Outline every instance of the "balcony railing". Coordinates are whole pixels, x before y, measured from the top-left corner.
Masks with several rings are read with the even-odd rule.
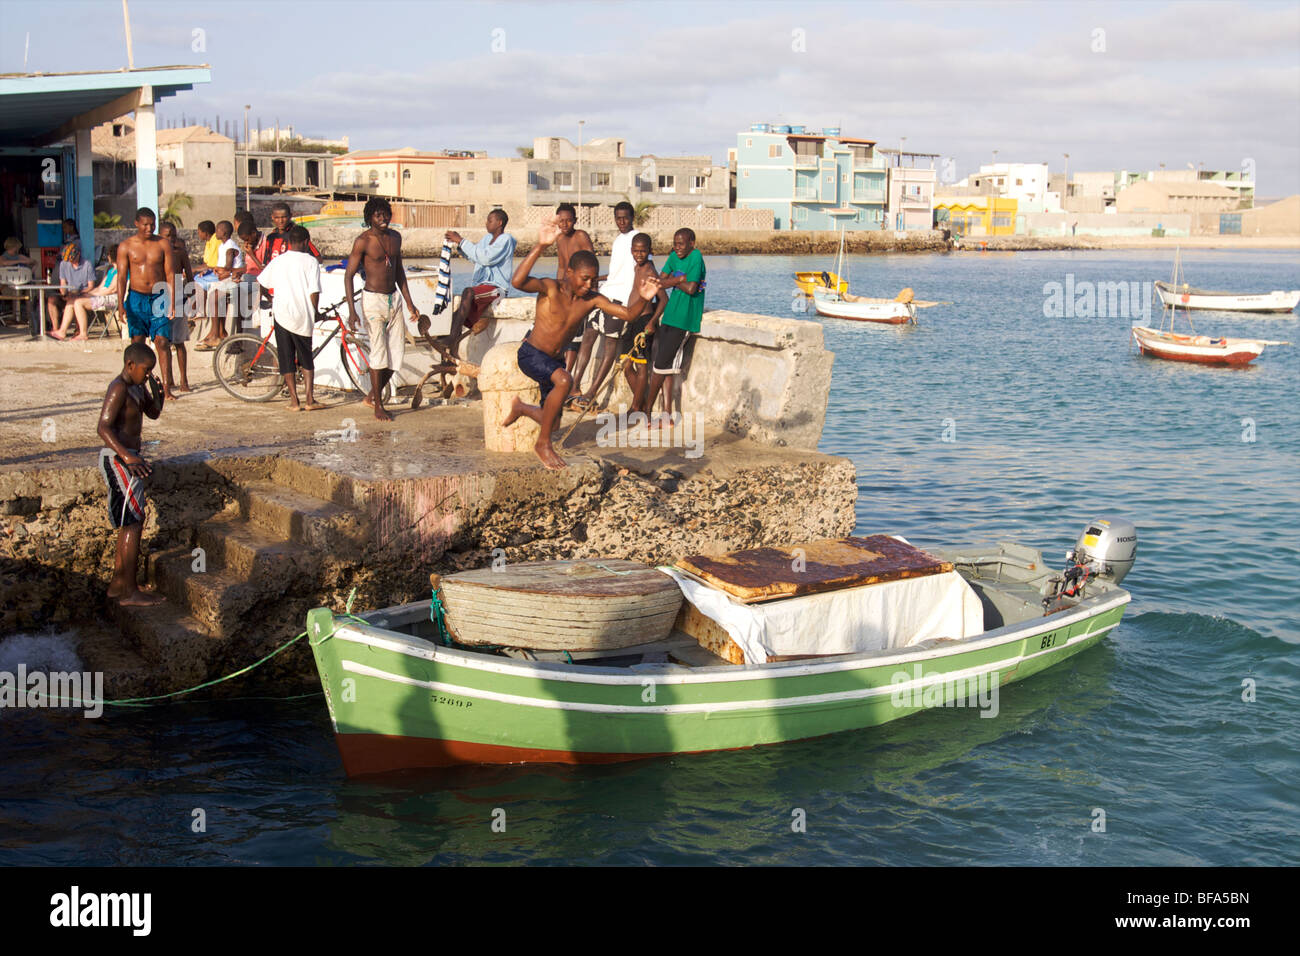
[[[796,199],[803,200],[815,200],[819,198],[818,192],[815,187],[796,187],[794,195]]]
[[[816,167],[821,163],[821,157],[819,154],[795,154],[794,163],[796,168]]]
[[[882,190],[855,190],[853,194],[853,201],[858,202],[883,202],[885,198],[885,192]]]

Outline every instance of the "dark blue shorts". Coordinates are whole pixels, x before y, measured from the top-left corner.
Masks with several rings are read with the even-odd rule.
[[[128,323],[128,333],[131,337],[144,336],[150,339],[162,336],[170,341],[172,337],[172,320],[167,317],[167,297],[165,292],[150,294],[129,290],[125,306]]]
[[[552,379],[553,372],[564,369],[563,362],[544,353],[525,340],[521,344],[517,354],[518,366],[527,376],[538,382],[541,390],[540,399],[541,403],[545,403],[547,397],[554,386]]]

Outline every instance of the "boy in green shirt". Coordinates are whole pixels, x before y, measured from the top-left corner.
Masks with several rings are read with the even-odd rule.
[[[681,228],[674,234],[673,253],[669,255],[661,271],[661,287],[665,290],[672,290],[654,336],[649,401],[652,406],[657,390],[662,392],[663,412],[651,421],[649,428],[673,427],[673,401],[672,394],[673,376],[680,374],[686,345],[692,334],[698,334],[701,327],[706,279],[706,270],[702,254],[694,248],[696,235],[690,228]]]

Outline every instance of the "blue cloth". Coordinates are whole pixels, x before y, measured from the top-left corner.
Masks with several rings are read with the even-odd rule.
[[[518,366],[527,376],[538,382],[541,390],[540,400],[543,405],[549,393],[555,387],[551,377],[556,370],[564,368],[564,363],[558,359],[548,355],[524,340],[517,353]]]
[[[172,327],[172,320],[167,317],[167,297],[165,291],[152,294],[129,290],[125,306],[128,323],[128,333],[131,337],[142,336],[152,339],[161,336],[171,341]]]
[[[511,287],[511,276],[513,272],[513,260],[516,243],[515,238],[504,232],[493,242],[492,234],[486,234],[476,243],[471,243],[467,240],[461,240],[460,252],[476,266],[469,285],[491,284],[501,289],[504,296],[509,294]]]

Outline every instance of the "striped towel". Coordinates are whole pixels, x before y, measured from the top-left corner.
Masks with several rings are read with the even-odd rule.
[[[448,240],[443,243],[438,266],[438,275],[435,296],[435,303],[432,311],[434,315],[440,314],[448,305],[452,298],[451,269],[451,259],[454,246],[452,242]]]

